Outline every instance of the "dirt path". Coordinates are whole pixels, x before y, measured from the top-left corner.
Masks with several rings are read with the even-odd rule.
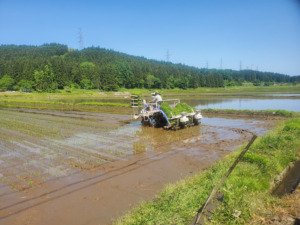
[[[153,198],[166,184],[171,183],[211,166],[214,162],[251,138],[250,130],[260,136],[274,126],[275,122],[260,120],[213,118],[204,118],[201,126],[194,127],[177,131],[165,131],[161,129],[147,128],[142,128],[139,122],[127,123],[129,116],[93,113],[28,110],[17,111],[9,110],[0,110],[0,179],[0,224],[102,224],[107,224],[142,201]]]

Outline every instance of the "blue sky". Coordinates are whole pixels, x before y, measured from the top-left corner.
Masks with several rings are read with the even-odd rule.
[[[143,56],[147,58],[166,61],[168,51],[171,62],[184,64],[201,68],[207,67],[239,70],[240,66],[244,69],[250,69],[282,73],[290,75],[300,75],[300,0],[294,0],[105,0],[87,0],[81,1],[59,0],[0,0],[0,44],[15,44],[38,45],[55,42],[67,45],[71,48],[80,48],[78,36],[80,27],[82,31],[84,47],[98,46],[137,56]]]

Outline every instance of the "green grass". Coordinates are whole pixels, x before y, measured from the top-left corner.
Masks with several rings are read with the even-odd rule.
[[[67,102],[49,101],[43,101],[25,100],[4,100],[0,102],[0,105],[14,104],[20,104],[39,105],[69,105],[88,106],[111,106],[126,107],[130,107],[130,105],[128,104],[116,103],[112,103],[94,102],[90,102],[72,103]]]
[[[209,88],[203,87],[195,89],[188,89],[184,90],[176,88],[177,89],[140,89],[136,88],[134,89],[127,89],[123,88],[118,91],[121,92],[128,92],[134,95],[141,95],[150,97],[153,92],[157,90],[164,96],[197,96],[199,97],[207,95],[228,96],[232,95],[236,96],[241,95],[258,96],[259,94],[274,93],[300,93],[300,84],[295,85],[282,85],[270,86],[266,87],[262,86],[257,87],[255,86],[241,86],[221,88]],[[0,95],[0,99],[7,98],[19,98],[26,99],[28,98],[48,100],[48,98],[79,98],[85,97],[108,98],[122,98],[122,96],[118,96],[114,95],[114,92],[104,92],[100,90],[95,89],[91,90],[77,89],[72,89],[72,92],[67,92],[63,90],[59,90],[55,93],[36,93],[38,92],[28,93],[16,92],[15,95],[5,95]]]
[[[73,105],[70,103],[59,102],[51,101],[42,101],[26,100],[2,100],[0,103],[1,104],[5,104],[3,105],[8,104],[16,103],[27,104],[41,104],[58,105]]]
[[[175,96],[196,96],[201,97],[201,95],[214,95],[221,96],[219,95],[226,96],[230,95],[237,96],[239,95],[244,96],[246,95],[251,96],[256,96],[261,94],[282,93],[300,93],[300,86],[299,84],[297,85],[290,85],[276,86],[272,86],[266,87],[262,86],[256,87],[258,86],[241,86],[218,88],[208,88],[204,87],[195,89],[188,89],[184,90],[178,89],[163,89],[158,91],[164,96],[170,95]]]
[[[94,102],[81,102],[83,103],[78,103],[75,105],[88,106],[111,106],[126,107],[130,107],[130,104],[114,103],[110,103]]]
[[[25,95],[25,96],[21,95],[17,95],[17,97],[3,97],[0,100],[0,106],[7,107],[19,107],[26,108],[45,109],[68,110],[89,111],[98,112],[102,111],[116,113],[116,108],[119,108],[118,113],[126,113],[124,114],[132,113],[132,111],[129,104],[118,102],[87,102],[75,103],[71,101],[76,99],[73,94],[66,102],[62,102],[61,100],[66,98],[59,95],[46,96],[45,94],[35,95]],[[224,109],[202,109],[202,114],[231,114],[235,115],[258,116],[262,116],[267,117],[271,116],[290,117],[296,117],[300,113],[291,111],[283,110],[246,110]],[[166,114],[169,119],[172,115],[178,115],[182,112],[193,112],[194,108],[191,107],[186,104],[177,104],[176,108],[172,108],[166,103],[161,104],[161,108]],[[101,96],[96,97],[94,96],[91,98],[99,100]],[[119,100],[124,102],[124,97]],[[85,94],[84,97],[88,97]]]
[[[0,107],[8,107],[16,108],[14,107],[37,109],[49,109],[65,111],[65,110],[70,111],[74,111],[97,112],[108,113],[121,114],[128,114],[132,113],[132,109],[131,109],[129,104],[118,103],[90,102],[75,103],[67,102],[61,102],[53,100],[53,101],[30,100],[4,100],[0,101]]]
[[[236,86],[232,87],[214,88],[202,87],[195,89],[188,89],[184,90],[176,88],[174,89],[122,89],[119,91],[128,91],[136,95],[149,95],[157,90],[164,96],[172,95],[173,96],[180,96],[189,95],[189,96],[202,95],[254,95],[270,93],[300,93],[300,85],[299,84],[295,85],[286,85],[266,86],[268,87],[262,86],[251,86],[253,85],[245,86]]]
[[[233,96],[259,96],[263,94],[280,93],[300,93],[300,85],[298,84],[296,85],[285,85],[267,86],[269,87],[261,86],[239,86],[219,88],[211,88],[203,87],[195,89],[188,89],[184,90],[176,88],[175,89],[122,89],[119,91],[129,91],[131,94],[136,95],[149,96],[156,90],[158,90],[164,97],[169,96],[195,96],[199,97],[204,96]]]
[[[118,113],[122,113],[121,111],[126,114],[130,113],[126,103],[130,104],[130,94],[140,95],[147,99],[151,99],[151,95],[156,89],[119,89],[120,93],[110,92],[103,92],[99,90],[92,90],[72,89],[72,92],[67,92],[63,90],[60,90],[56,93],[28,93],[16,92],[11,95],[4,93],[0,95],[0,106],[7,107],[19,107],[45,109],[70,110],[75,110],[74,106],[81,111],[89,111],[98,112],[102,111],[115,113],[115,108],[119,107]],[[287,85],[285,86],[257,87],[253,86],[246,86],[222,88],[203,88],[182,90],[180,89],[162,89],[158,90],[162,95],[164,99],[181,97],[188,98],[211,98],[239,96],[246,96],[250,97],[255,96],[262,96],[259,94],[270,93],[300,93],[300,85],[292,86]],[[272,110],[261,112],[262,111],[246,110],[241,111],[233,110],[215,110],[207,109],[202,111],[205,113],[241,114],[257,116],[255,115],[292,117],[300,113],[289,112],[284,110]],[[96,100],[100,103],[80,103],[74,104],[75,99],[87,99]],[[113,99],[113,104],[108,101]],[[182,112],[187,110],[178,110]],[[107,106],[107,110],[103,108]],[[108,110],[109,106],[112,110]]]
[[[245,110],[227,109],[214,109],[208,108],[210,109],[202,109],[201,112],[211,114],[230,114],[241,115],[260,116],[273,116],[290,117],[294,117],[299,115],[299,113],[293,111],[281,110]]]
[[[220,189],[224,194],[224,200],[220,207],[216,210],[212,217],[211,224],[248,224],[259,216],[271,217],[272,216],[268,209],[271,205],[278,204],[279,199],[270,194],[271,186],[271,182],[292,162],[299,160],[300,148],[300,141],[299,137],[300,127],[300,118],[294,118],[278,126],[275,130],[264,136],[256,140],[243,159],[237,166]],[[210,193],[230,167],[242,150],[241,148],[219,161],[211,168],[185,180],[181,180],[175,184],[169,185],[152,201],[145,202],[114,223],[116,224],[189,224],[195,216],[199,207],[203,204]]]

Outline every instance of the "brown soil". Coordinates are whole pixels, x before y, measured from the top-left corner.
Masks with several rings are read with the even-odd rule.
[[[295,191],[291,194],[290,195],[286,195],[282,200],[282,204],[286,207],[284,207],[285,209],[278,213],[278,216],[281,221],[285,221],[287,225],[288,224],[296,224],[296,222],[297,220],[299,225],[300,221],[300,186],[299,184]],[[294,221],[294,223],[289,223],[290,221]]]
[[[21,110],[0,110],[0,224],[75,224],[110,224],[115,219],[142,201],[149,200],[159,193],[166,184],[171,183],[211,166],[216,160],[221,158],[251,138],[252,134],[263,135],[279,121],[214,118],[204,118],[200,126],[174,131],[143,127],[137,122],[128,123],[130,117],[126,115],[120,115],[78,112],[43,111],[30,109]]]
[[[299,225],[300,223],[300,184],[299,184],[295,191],[292,194],[288,194],[282,197],[282,198],[279,205],[274,205],[269,207],[271,211],[267,212],[267,217],[262,217],[258,218],[251,223],[251,224],[255,224],[282,225]]]

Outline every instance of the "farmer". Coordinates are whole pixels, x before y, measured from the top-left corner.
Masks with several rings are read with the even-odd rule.
[[[151,102],[152,103],[156,103],[160,105],[162,101],[162,97],[159,95],[158,91],[155,91],[154,96]]]

